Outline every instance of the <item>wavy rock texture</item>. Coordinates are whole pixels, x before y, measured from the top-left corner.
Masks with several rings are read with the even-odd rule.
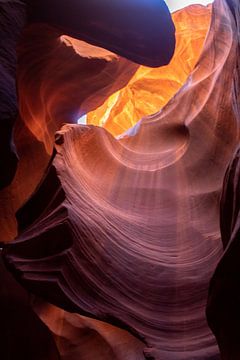
[[[135,74],[124,88],[114,94],[104,102],[104,104],[87,115],[87,123],[104,127],[115,136],[120,135],[131,127],[135,125],[138,120],[145,116],[158,112],[176,93],[183,85],[199,59],[210,24],[211,16],[211,4],[207,7],[199,5],[193,5],[172,14],[173,20],[176,30],[176,47],[174,55],[170,63],[166,66],[160,68],[154,69],[148,67],[140,66]]]
[[[19,98],[17,103],[15,79],[16,73],[16,45],[25,22],[25,8],[21,1],[8,1],[0,4],[1,12],[1,40],[0,71],[1,78],[0,87],[1,135],[0,147],[1,153],[0,164],[1,168],[0,177],[0,188],[6,186],[11,181],[16,169],[17,163],[16,151],[12,141],[13,124],[18,113],[18,106],[20,113],[15,124],[14,141],[16,145],[19,161],[15,177],[10,186],[0,192],[1,215],[0,220],[0,241],[9,241],[16,236],[16,229],[15,212],[30,196],[40,181],[46,168],[53,149],[54,133],[66,122],[77,122],[78,117],[84,112],[92,110],[103,102],[111,94],[126,84],[139,66],[103,49],[96,48],[79,41],[77,54],[68,42],[60,40],[61,32],[42,24],[28,26],[22,35],[18,53],[18,90]],[[80,45],[82,56],[78,53]]]
[[[81,41],[75,41],[75,47],[71,46],[68,37],[61,37],[61,33],[46,25],[37,24],[28,27],[25,31],[22,41],[19,46],[18,71],[19,106],[20,114],[26,126],[40,142],[44,143],[47,153],[52,153],[55,132],[65,123],[77,123],[78,118],[83,114],[92,110],[99,106],[114,92],[127,84],[137,69],[137,65],[106,50],[89,45]]]
[[[159,113],[143,119],[121,139],[117,140],[103,128],[91,126],[66,125],[56,134],[55,155],[43,181],[32,198],[18,213],[19,237],[5,248],[4,257],[7,266],[27,289],[66,310],[107,322],[127,330],[145,343],[144,357],[158,360],[219,359],[217,346],[205,320],[205,309],[209,279],[222,253],[219,230],[218,215],[219,194],[226,167],[239,139],[233,80],[236,69],[236,60],[238,43],[235,18],[225,0],[219,0],[214,2],[211,27],[201,57],[187,81],[173,99]],[[126,359],[134,359],[130,354]]]
[[[1,170],[0,179],[0,189],[10,184],[15,173],[17,165],[17,160],[16,150],[12,138],[13,126],[18,113],[16,86],[15,82],[16,74],[16,48],[25,25],[30,24],[40,24],[58,29],[60,35],[65,34],[73,34],[78,39],[84,39],[96,45],[109,49],[138,63],[150,66],[159,66],[167,64],[171,60],[175,46],[175,29],[168,8],[163,0],[150,0],[139,5],[133,0],[108,2],[108,0],[84,0],[80,2],[76,0],[52,0],[49,8],[49,1],[43,0],[5,0],[0,2],[1,20],[0,18],[1,40],[0,71],[1,82],[0,89],[0,113],[1,119],[0,128],[1,132],[0,150],[1,154],[0,161]],[[31,86],[33,91],[32,96],[40,84],[33,82],[41,77],[41,70],[34,61],[39,56],[41,61],[42,51],[46,50],[45,60],[49,60],[47,52],[53,53],[58,44],[57,37],[54,44],[53,38],[57,31],[49,30],[52,43],[49,38],[44,49],[44,43],[46,32],[41,33],[41,25],[32,36],[32,41],[43,41],[38,48],[32,47],[40,52],[32,54],[32,62],[27,54],[26,64],[31,63],[29,77],[32,82]],[[85,64],[86,72],[101,71],[101,65],[92,62],[89,70],[89,64]],[[52,71],[51,75],[60,70],[56,67]],[[39,106],[37,97],[34,104]],[[88,79],[92,82],[99,79]],[[36,109],[32,111],[35,115]],[[62,61],[66,60],[63,56]]]
[[[31,195],[40,181],[46,168],[52,153],[53,148],[55,131],[60,129],[64,122],[76,123],[79,116],[87,111],[93,110],[104,102],[107,97],[127,83],[137,69],[137,65],[106,50],[75,40],[78,46],[72,47],[67,37],[61,37],[59,32],[48,26],[40,24],[27,27],[24,32],[21,43],[19,44],[18,67],[19,117],[15,126],[14,140],[18,149],[19,162],[15,178],[9,187],[0,193],[1,210],[2,214],[0,218],[0,240],[5,241],[11,241],[16,235],[15,212]],[[27,176],[31,171],[31,177]]]
[[[141,116],[152,113],[161,108],[182,84],[198,59],[208,28],[210,19],[210,8],[195,6],[176,13],[173,17],[176,29],[177,49],[173,62],[168,67],[153,69],[139,66],[108,51],[66,36],[60,37],[60,33],[51,27],[44,25],[32,25],[26,29],[19,45],[18,56],[18,86],[20,117],[16,123],[14,139],[17,146],[20,161],[15,178],[10,187],[0,194],[2,217],[0,217],[0,238],[5,241],[12,240],[16,235],[16,225],[14,213],[30,196],[39,182],[46,168],[53,148],[54,134],[65,122],[74,123],[81,115],[96,108],[107,100],[111,94],[124,87],[121,103],[111,111],[110,118],[105,125],[110,132],[116,134],[134,124]],[[105,112],[107,102],[96,112],[99,117],[99,121],[89,115],[90,121],[97,125],[102,123],[102,108]],[[151,89],[155,88],[154,97],[149,93],[149,87],[146,77],[151,78]],[[181,55],[185,60],[181,67],[177,66]],[[143,106],[143,95],[146,100],[144,104],[149,104]],[[115,114],[115,122],[110,121]],[[172,78],[173,73],[175,81],[167,80]],[[162,82],[163,72],[166,78]],[[32,175],[28,176],[30,170]],[[125,87],[128,82],[129,86]]]

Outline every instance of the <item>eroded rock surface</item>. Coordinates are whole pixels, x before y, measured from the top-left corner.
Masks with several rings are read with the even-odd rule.
[[[41,31],[41,26],[49,26],[55,28],[50,30],[50,37],[54,37],[58,28],[59,35],[70,34],[76,38],[86,40],[93,44],[109,49],[138,63],[150,66],[159,66],[169,63],[173,54],[175,46],[175,29],[168,8],[163,0],[150,0],[140,6],[135,0],[109,2],[108,0],[99,2],[95,0],[79,1],[53,0],[49,7],[49,1],[41,0],[7,0],[0,2],[1,20],[0,18],[1,39],[0,70],[1,83],[0,88],[0,128],[1,132],[0,151],[0,166],[1,170],[0,181],[0,188],[4,188],[11,183],[16,170],[18,158],[12,136],[14,123],[18,114],[18,106],[16,86],[16,52],[19,39],[27,35],[21,35],[24,27],[33,26],[37,24],[41,25],[30,40],[34,50],[34,41],[40,41],[42,45],[41,49],[52,52],[56,49],[58,39],[44,48],[46,33]],[[31,97],[34,97],[34,87],[39,85],[38,79],[41,74],[35,63],[31,68],[31,85],[33,92]],[[92,62],[91,66],[97,73],[102,65]],[[34,52],[34,61],[40,55],[40,61],[42,54],[40,50],[41,54]],[[57,70],[56,68],[47,76],[51,78]],[[30,65],[30,57],[26,59],[26,64]],[[39,106],[38,98],[35,98],[35,105]],[[88,64],[85,64],[86,73],[88,68]],[[18,92],[24,96],[23,90]],[[48,61],[48,55],[44,60]],[[86,86],[83,81],[82,87]],[[62,62],[67,59],[63,57]],[[41,124],[42,119],[38,119]]]
[[[18,213],[19,237],[4,249],[4,259],[9,269],[27,289],[66,310],[107,322],[126,329],[145,343],[145,358],[160,360],[208,360],[219,359],[216,342],[206,323],[205,310],[209,280],[222,252],[218,218],[220,193],[225,169],[236,147],[239,138],[236,114],[236,94],[233,87],[237,64],[238,42],[235,20],[226,0],[219,0],[214,2],[211,26],[203,52],[195,68],[182,88],[163,110],[142,120],[121,139],[117,140],[103,128],[91,126],[66,125],[56,134],[55,155],[42,183],[28,203]]]
[[[187,7],[172,14],[173,21],[176,29],[176,46],[173,58],[169,64],[165,66],[157,68],[151,68],[144,66],[139,66],[136,72],[127,85],[105,100],[102,106],[99,107],[87,114],[87,123],[103,127],[115,136],[119,136],[137,123],[143,117],[157,112],[166,105],[171,98],[177,93],[184,84],[198,61],[210,26],[211,16],[211,5],[207,6],[195,5]]]

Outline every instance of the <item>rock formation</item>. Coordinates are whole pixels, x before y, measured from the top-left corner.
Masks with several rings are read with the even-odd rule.
[[[238,0],[215,0],[212,10],[196,5],[180,11],[173,15],[176,26],[177,43],[175,56],[170,64],[160,69],[148,69],[111,52],[116,49],[120,55],[139,56],[139,62],[145,62],[138,52],[137,42],[135,54],[126,53],[120,38],[118,49],[114,48],[116,31],[105,50],[71,37],[80,34],[81,29],[76,30],[76,17],[71,30],[62,13],[45,12],[46,1],[31,1],[29,20],[31,24],[25,29],[19,46],[17,75],[19,115],[16,123],[14,139],[18,149],[19,163],[16,175],[10,186],[0,192],[0,237],[4,244],[0,294],[2,331],[1,356],[16,359],[19,353],[27,360],[36,359],[32,349],[38,349],[39,360],[144,360],[218,360],[220,356],[216,341],[207,324],[205,313],[206,303],[208,322],[218,342],[222,360],[240,360],[239,320],[239,200],[239,149],[235,153],[239,140],[239,5]],[[25,20],[22,3],[16,1],[20,16],[16,16],[16,33],[5,32],[12,37],[2,59],[1,74],[6,80],[0,84],[2,124],[7,124],[8,137],[1,144],[8,146],[5,166],[13,153],[14,165],[1,184],[6,185],[13,176],[16,159],[13,146],[9,147],[13,122],[18,110],[15,92],[15,56],[9,60]],[[75,125],[78,117],[90,111],[87,126]],[[210,13],[212,18],[209,32],[205,41]],[[4,2],[1,8],[11,9],[10,2]],[[163,83],[167,91],[160,96]],[[195,28],[187,44],[188,33]],[[178,65],[178,57],[187,67]],[[10,339],[7,331],[16,331]],[[102,29],[103,22],[93,24]],[[30,303],[40,318],[30,309]],[[99,39],[106,34],[103,28]],[[87,39],[96,45],[94,38]],[[16,283],[13,275],[24,288]],[[12,274],[6,273],[5,265]],[[221,196],[221,219],[219,224]],[[97,31],[95,27],[86,31]],[[17,228],[14,215],[16,210]]]
[[[121,90],[116,92],[105,101],[103,105],[87,114],[87,123],[104,127],[115,136],[119,136],[133,126],[143,117],[158,112],[170,100],[183,85],[194,68],[199,59],[210,24],[211,16],[211,4],[207,7],[199,5],[193,5],[172,14],[176,30],[176,47],[174,55],[170,63],[166,66],[158,68],[151,68],[144,66],[140,66],[134,75],[127,84]]]
[[[52,0],[49,7],[49,1],[43,0],[7,0],[0,2],[1,18],[0,22],[1,36],[0,74],[1,78],[0,94],[1,122],[0,126],[1,134],[0,149],[1,153],[0,162],[1,170],[0,189],[10,184],[15,172],[17,164],[17,156],[15,147],[12,140],[13,125],[18,114],[17,100],[15,79],[16,75],[16,47],[24,27],[33,27],[37,24],[54,27],[59,30],[58,34],[52,28],[49,32],[50,38],[47,42],[45,50],[54,51],[58,45],[60,34],[72,34],[78,39],[86,40],[91,43],[109,49],[138,63],[150,66],[160,66],[169,63],[173,54],[175,45],[175,29],[168,8],[163,0],[150,0],[140,6],[136,6],[136,0],[114,1],[105,0],[100,2],[96,0],[87,0],[79,2],[78,0]],[[41,34],[41,28],[36,30],[29,41],[42,41],[43,47],[46,34],[44,30]],[[40,74],[37,66],[33,72],[33,83]],[[98,72],[100,64],[91,64]],[[49,60],[46,55],[45,61]],[[35,85],[31,84],[33,89]]]
[[[97,320],[81,316],[75,313],[73,314],[46,303],[38,299],[34,304],[34,309],[43,321],[49,328],[53,334],[62,360],[73,360],[86,359],[91,360],[95,359],[100,360],[124,360],[128,359],[135,360],[144,360],[143,350],[144,344],[126,331]]]
[[[59,129],[63,123],[76,123],[78,118],[85,113],[89,113],[88,122],[97,125],[101,124],[102,112],[106,112],[106,105],[117,95],[122,102],[113,108],[107,122],[104,127],[115,135],[135,124],[136,120],[142,116],[151,114],[162,107],[184,82],[198,60],[209,25],[211,9],[205,7],[193,6],[173,14],[176,30],[177,48],[172,62],[166,67],[153,69],[146,67],[141,67],[104,49],[93,46],[65,35],[60,37],[60,33],[48,25],[38,24],[27,27],[18,48],[18,79],[19,109],[20,115],[16,123],[14,140],[17,146],[18,154],[20,159],[14,180],[5,191],[0,193],[2,218],[0,216],[0,238],[7,242],[16,236],[16,226],[14,213],[30,196],[39,182],[46,168],[53,149],[55,131]],[[151,89],[147,85],[151,78]],[[116,91],[123,88],[121,95]],[[179,68],[180,58],[183,65]],[[154,91],[154,98],[149,90]],[[31,177],[27,176],[31,170]]]
[[[33,310],[31,306],[30,296],[16,281],[6,269],[1,258],[0,259],[0,331],[1,335],[0,340],[0,351],[1,359],[8,360],[18,359],[31,360],[60,360],[59,353],[53,339],[52,334],[45,324],[43,324]]]
[[[100,46],[136,62],[142,64],[149,66],[160,66],[168,64],[172,57],[175,45],[174,26],[168,8],[163,0],[152,0],[139,2],[135,0],[115,0],[114,2],[107,0],[85,0],[80,2],[77,0],[52,0],[50,8],[48,0],[26,0],[28,7],[28,15],[30,23],[42,23],[50,25],[60,29],[62,34],[66,34],[85,41],[94,45]]]
[[[32,57],[35,68],[28,75],[32,78],[30,94],[34,98],[34,90],[42,85],[36,81],[41,71],[42,51],[51,49],[51,55],[60,56],[60,64],[64,63],[65,59],[72,62],[73,67],[70,72],[80,71],[79,77],[74,81],[79,82],[77,89],[71,88],[72,92],[84,88],[83,93],[91,98],[91,110],[105,99],[107,95],[120,88],[136,69],[137,65],[119,57],[115,54],[100,49],[94,50],[94,56],[88,52],[87,56],[77,57],[74,50],[66,47],[66,42],[60,40],[61,31],[54,29],[49,30],[49,24],[34,25],[32,7],[37,5],[36,1],[30,2],[17,0],[0,1],[0,22],[1,36],[0,43],[1,47],[0,58],[0,115],[1,119],[0,130],[0,188],[6,188],[0,193],[1,223],[1,241],[7,241],[12,239],[15,233],[15,221],[14,212],[34,190],[46,167],[52,148],[49,144],[53,139],[55,130],[62,126],[62,117],[55,126],[48,124],[51,131],[46,137],[48,142],[44,147],[39,139],[39,133],[31,133],[31,122],[27,122],[27,110],[22,117],[22,107],[21,98],[25,96],[24,89],[21,85],[21,62],[27,61],[24,65],[32,65],[28,54],[28,59],[20,57],[27,44],[32,41],[30,28],[38,31],[43,27],[43,31],[39,39],[41,45],[38,53],[40,66],[36,68],[36,51]],[[0,291],[1,313],[1,358],[10,360],[20,358],[27,360],[52,360],[59,359],[59,355],[49,331],[33,312],[30,306],[30,295],[14,281],[11,275],[7,273],[1,261],[1,286]],[[174,48],[174,28],[167,9],[164,3],[158,2],[161,12],[143,12],[141,21],[147,21],[157,38],[163,39],[160,46],[152,48],[153,42],[145,42],[146,47],[142,49],[135,43],[134,38],[129,38],[129,42],[132,52],[125,55],[140,63],[156,65],[168,62],[172,55]],[[95,82],[98,71],[99,75],[97,86],[87,90],[84,82],[83,75],[87,74],[89,81],[93,75]],[[18,55],[18,81],[20,85],[18,91],[19,99],[17,99],[16,82],[16,51],[17,43],[20,51]],[[58,14],[64,13],[65,19],[71,27],[71,17],[67,17],[63,10],[64,3],[57,1]],[[106,36],[107,28],[100,38],[94,40],[96,44],[108,46]],[[117,47],[116,52],[121,51],[122,43],[116,37],[111,39]],[[164,22],[151,22],[146,19],[150,17],[158,20],[163,16]],[[38,119],[42,124],[37,126],[37,130],[44,128],[44,116]],[[49,2],[41,3],[41,8],[48,12]],[[144,32],[135,27],[140,25],[135,22],[132,26],[131,31]],[[127,35],[129,19],[124,17],[125,30]],[[60,18],[56,17],[54,25],[59,29]],[[44,66],[48,60],[56,71],[56,64],[51,63],[51,59],[46,57]],[[13,140],[13,127],[16,120],[14,139],[17,146],[17,151]],[[20,160],[14,181],[11,183],[17,167],[18,156]],[[21,34],[23,29],[27,22],[32,24]],[[26,19],[26,4],[31,13]],[[65,121],[76,121],[76,116],[72,119],[63,117]],[[84,100],[83,94],[78,94],[78,106],[79,100]],[[90,46],[83,42],[82,51]],[[164,42],[165,37],[169,38],[168,47]],[[101,95],[100,88],[105,88],[105,94]],[[33,43],[29,46],[35,50],[37,45]],[[40,98],[35,97],[34,104],[35,106]],[[81,32],[85,26],[81,21]],[[145,33],[145,41],[147,40],[149,34]],[[85,37],[91,29],[86,29]],[[48,88],[46,79],[40,78],[46,82],[46,90]],[[38,109],[43,104],[39,100]],[[62,86],[66,85],[61,77]],[[20,105],[20,117],[17,111]],[[72,2],[74,7],[80,5]],[[158,31],[164,27],[166,31]],[[77,37],[81,37],[80,29]],[[72,112],[75,110],[68,104]],[[77,70],[73,65],[74,59]],[[60,97],[57,104],[61,104]],[[99,94],[95,94],[97,88]],[[53,137],[49,140],[48,136]]]
[[[236,102],[238,40],[236,2],[229,3],[225,0],[216,0],[213,6],[211,25],[202,53],[195,67],[183,86],[162,110],[141,120],[121,138],[115,139],[106,129],[91,125],[85,126],[68,124],[56,133],[54,151],[52,158],[41,182],[28,202],[17,212],[18,228],[18,237],[4,247],[4,260],[8,268],[26,289],[66,311],[50,309],[48,319],[45,305],[37,306],[37,311],[57,337],[73,340],[79,329],[91,329],[80,347],[85,347],[91,339],[103,352],[102,358],[122,359],[112,349],[114,345],[106,336],[103,323],[98,326],[99,320],[127,331],[137,338],[132,346],[138,352],[144,342],[144,355],[146,359],[165,360],[208,360],[219,359],[218,348],[205,319],[205,309],[210,278],[222,254],[218,217],[219,213],[219,200],[224,174],[239,139]],[[45,136],[53,131],[44,115],[43,128],[31,126],[31,121],[24,118],[25,108],[21,107],[22,120],[35,137],[44,144],[45,153],[51,150],[50,142]],[[22,70],[19,74],[19,80],[24,92],[29,84],[24,85]],[[62,319],[63,330],[54,325],[54,319]],[[134,360],[134,352],[127,353],[127,349],[132,348],[127,346],[125,359]],[[45,110],[43,100],[41,114],[47,114],[51,102]],[[97,355],[84,354],[88,360]],[[77,47],[71,46],[67,51],[73,51]],[[85,320],[84,316],[98,320]],[[47,74],[37,74],[47,79]],[[74,355],[69,354],[69,359],[74,359]],[[64,45],[59,42],[59,50]],[[83,315],[72,315],[67,312]]]
[[[240,227],[239,223],[240,219],[239,206],[239,183],[240,179],[239,164],[240,151],[238,147],[229,165],[224,179],[221,200],[221,215],[220,219],[221,231],[224,252],[215,271],[211,280],[207,308],[208,322],[216,337],[217,338],[223,360],[238,360],[240,357],[240,348],[239,325],[240,321],[239,302],[240,293],[239,280],[240,273],[239,264],[239,258],[240,252],[239,245]],[[230,1],[231,9],[238,27],[238,45],[237,70],[234,75],[234,85],[232,90],[234,102],[233,103],[238,124],[239,126],[240,102],[239,93],[240,77],[239,71],[240,65],[240,49],[239,45],[240,33],[240,26],[239,22],[240,16],[240,2]]]
[[[17,164],[17,159],[16,150],[13,143],[12,138],[13,125],[16,119],[18,112],[16,88],[15,82],[16,74],[16,63],[17,59],[16,52],[16,46],[25,22],[25,7],[21,1],[15,0],[17,1],[0,1],[0,31],[1,29],[0,43],[0,115],[0,189],[4,187],[10,183],[16,170]]]

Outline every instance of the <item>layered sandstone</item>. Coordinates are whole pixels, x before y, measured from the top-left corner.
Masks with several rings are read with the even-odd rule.
[[[5,247],[4,258],[8,267],[25,288],[67,311],[102,321],[126,330],[144,343],[144,358],[160,360],[219,359],[216,342],[207,325],[205,311],[209,280],[222,254],[218,217],[219,213],[219,199],[225,170],[239,140],[236,99],[237,57],[239,44],[236,21],[226,0],[216,0],[213,6],[211,24],[203,50],[197,63],[185,83],[163,109],[141,120],[121,138],[116,139],[105,129],[91,125],[85,126],[68,124],[56,133],[53,157],[41,183],[25,206],[18,211],[18,238]],[[47,321],[57,336],[70,337],[66,330],[69,322],[76,321],[73,332],[82,327],[89,328],[83,318],[64,315],[59,311],[57,318],[68,319],[61,330],[51,324],[51,310]],[[104,349],[108,346],[111,354],[112,346],[103,342],[104,334],[99,331],[102,335],[98,341]],[[125,359],[133,360],[135,355],[126,353]],[[40,140],[47,147],[44,135]],[[38,313],[44,318],[44,309]],[[136,341],[136,349],[142,346]],[[92,330],[98,326],[94,323]]]

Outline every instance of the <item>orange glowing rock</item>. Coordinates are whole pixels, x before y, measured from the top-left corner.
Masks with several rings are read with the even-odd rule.
[[[212,5],[207,6],[195,5],[173,13],[173,18],[176,29],[176,47],[175,54],[169,65],[158,68],[149,68],[141,65],[138,70],[128,84],[122,89],[116,92],[105,101],[103,105],[88,114],[86,123],[102,126],[112,133],[115,136],[119,135],[134,125],[138,120],[147,115],[155,113],[165,105],[182,86],[198,61],[200,54],[202,50],[206,35],[210,25]]]

